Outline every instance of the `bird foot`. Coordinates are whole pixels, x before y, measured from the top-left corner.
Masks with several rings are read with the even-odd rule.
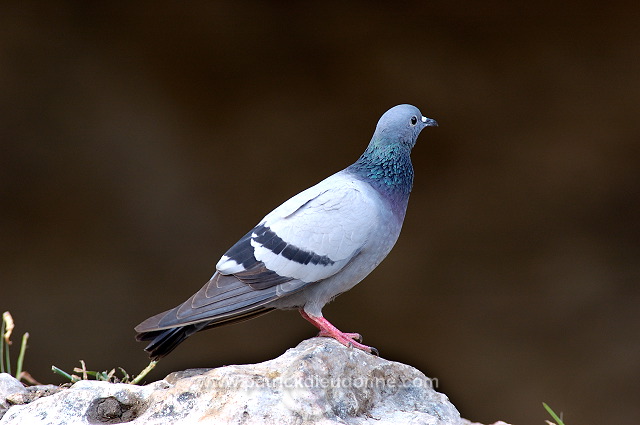
[[[355,333],[341,332],[341,335],[349,339],[354,340],[359,343],[362,343],[363,339],[360,333]],[[325,330],[321,330],[318,334],[317,336],[320,337],[335,337],[333,334]]]
[[[329,337],[333,338],[345,346],[350,348],[353,347],[372,354],[379,356],[378,350],[373,347],[362,344],[362,336],[357,333],[345,333],[340,331],[336,332],[321,330],[318,335],[320,337]]]
[[[378,350],[372,347],[362,344],[362,336],[357,333],[349,333],[343,332],[338,329],[322,316],[313,316],[309,315],[300,308],[300,314],[307,320],[320,330],[318,337],[328,337],[332,338],[349,348],[353,347],[377,356],[379,356]]]

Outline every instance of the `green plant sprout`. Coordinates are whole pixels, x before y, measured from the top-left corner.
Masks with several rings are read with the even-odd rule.
[[[26,352],[29,333],[25,332],[22,337],[20,349],[16,364],[15,374],[12,375],[12,365],[10,353],[10,347],[12,344],[11,338],[15,325],[13,318],[9,311],[5,311],[2,315],[2,322],[0,326],[0,373],[7,373],[13,376],[20,381],[24,380],[26,382],[33,385],[39,384],[29,373],[23,370],[24,359]],[[73,370],[76,373],[80,373],[81,375],[70,374],[52,365],[52,371],[66,378],[72,383],[82,380],[92,379],[116,383],[138,384],[156,365],[158,361],[151,361],[136,377],[132,377],[122,368],[117,368],[122,376],[118,378],[115,368],[108,371],[104,371],[100,372],[87,370],[85,362],[80,360],[81,367]]]
[[[543,402],[543,406],[546,410],[556,422],[557,424],[558,425],[565,425],[563,421],[547,404]],[[545,421],[549,424],[553,424],[549,421]]]
[[[158,361],[151,361],[148,366],[143,369],[136,377],[132,378],[123,368],[119,367],[117,368],[122,376],[118,378],[115,368],[108,371],[95,371],[87,370],[85,362],[80,360],[81,367],[75,367],[72,371],[81,375],[70,374],[57,367],[52,365],[52,371],[57,374],[62,376],[67,379],[72,383],[82,380],[95,379],[93,380],[104,381],[114,383],[137,384],[154,368]]]
[[[14,321],[9,311],[5,311],[2,315],[2,323],[0,327],[0,372],[5,373],[12,374],[11,358],[10,353],[10,346],[12,345],[11,336],[15,326]],[[20,381],[24,379],[26,382],[33,383],[35,382],[28,372],[23,371],[23,363],[26,352],[29,333],[25,332],[22,337],[20,349],[16,365],[16,369],[14,377]]]

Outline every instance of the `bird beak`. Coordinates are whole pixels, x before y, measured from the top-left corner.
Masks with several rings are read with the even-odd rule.
[[[438,123],[433,119],[432,119],[422,116],[421,120],[425,125],[426,126],[438,126]]]

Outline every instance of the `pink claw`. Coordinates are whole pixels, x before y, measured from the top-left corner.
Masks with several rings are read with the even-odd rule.
[[[318,336],[323,337],[329,337],[333,338],[342,344],[347,347],[354,347],[361,350],[375,355],[379,355],[378,350],[373,347],[367,346],[361,343],[362,339],[361,335],[357,333],[348,333],[342,332],[329,322],[328,320],[321,316],[312,316],[308,314],[302,309],[300,309],[300,315],[320,330]]]

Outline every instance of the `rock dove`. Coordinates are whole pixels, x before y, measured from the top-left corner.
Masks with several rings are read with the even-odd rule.
[[[151,341],[145,349],[153,360],[158,360],[168,354],[190,335],[202,330],[242,321],[264,314],[274,309],[298,309],[301,315],[319,329],[319,336],[332,337],[344,345],[377,354],[375,348],[363,345],[359,334],[341,332],[321,315],[323,306],[364,279],[388,254],[399,236],[413,182],[413,170],[410,154],[421,130],[428,126],[438,126],[435,120],[424,117],[415,106],[404,104],[392,108],[382,115],[367,148],[355,163],[296,195],[268,214],[221,257],[211,278],[200,290],[179,306],[149,318],[135,328],[138,341]]]

